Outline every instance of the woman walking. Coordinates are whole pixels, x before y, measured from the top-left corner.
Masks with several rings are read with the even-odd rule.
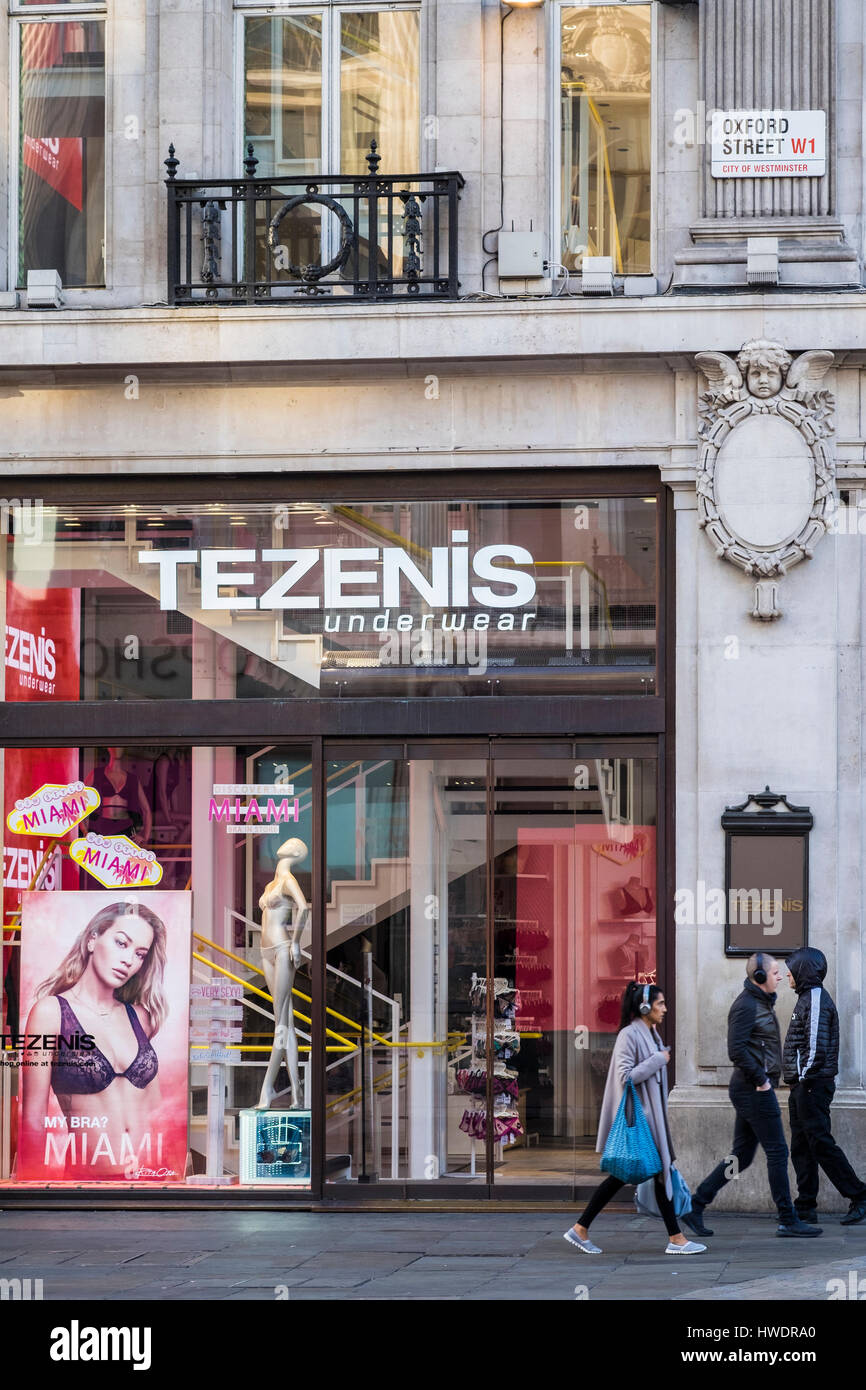
[[[681,1234],[673,1206],[671,1166],[675,1156],[668,1126],[667,1109],[667,1066],[671,1055],[656,1031],[667,1012],[663,992],[658,985],[641,985],[631,980],[623,995],[620,1027],[611,1058],[601,1110],[596,1151],[603,1153],[628,1081],[632,1082],[662,1162],[662,1169],[654,1178],[655,1195],[668,1235],[667,1254],[697,1254],[705,1251],[707,1246],[689,1240]],[[609,1175],[597,1189],[576,1224],[566,1232],[564,1238],[585,1254],[598,1255],[603,1251],[589,1239],[589,1226],[625,1183]]]

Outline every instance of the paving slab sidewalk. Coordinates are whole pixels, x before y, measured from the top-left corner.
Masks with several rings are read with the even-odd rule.
[[[587,1257],[563,1240],[563,1232],[574,1221],[575,1210],[524,1212],[271,1212],[264,1224],[260,1212],[111,1212],[59,1213],[0,1209],[0,1279],[42,1279],[44,1300],[161,1301],[311,1300],[632,1301],[753,1301],[826,1300],[866,1288],[866,1226],[841,1227],[838,1216],[823,1218],[824,1236],[813,1240],[779,1240],[771,1217],[713,1213],[714,1234],[705,1254],[686,1257],[665,1256],[666,1237],[660,1222],[625,1210],[605,1211],[592,1231],[604,1254]]]

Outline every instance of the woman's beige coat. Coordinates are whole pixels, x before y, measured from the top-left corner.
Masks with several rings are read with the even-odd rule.
[[[667,1066],[660,1037],[654,1027],[651,1031],[641,1020],[635,1020],[618,1034],[611,1058],[600,1114],[596,1152],[603,1152],[628,1079],[633,1082],[662,1161],[666,1193],[672,1198],[670,1168],[675,1156],[667,1119]]]

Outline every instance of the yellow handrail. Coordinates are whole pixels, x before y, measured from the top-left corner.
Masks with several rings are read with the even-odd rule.
[[[264,971],[248,962],[241,957],[198,933],[193,933],[194,938],[235,961],[257,974],[264,976]],[[361,1025],[337,1012],[326,1005],[326,1013],[356,1030],[361,1031]],[[293,987],[292,993],[306,1002],[312,1004],[312,997]],[[373,1036],[384,1045],[387,1041],[374,1032]],[[265,996],[270,999],[269,995]]]
[[[271,995],[237,976],[223,967],[198,953],[193,951],[193,958],[209,968],[240,984],[247,989],[263,998],[273,1005],[273,999]],[[352,1050],[357,1046],[350,1043],[339,1034],[326,1027],[326,1035],[335,1038],[342,1044]],[[312,1025],[312,1018],[293,1008],[293,1015],[308,1024]]]
[[[201,1044],[190,1044],[191,1049],[198,1050],[208,1050],[213,1046],[224,1047],[228,1050],[270,1052],[272,1047],[265,1045],[229,1044],[225,1044],[214,1041],[213,1043]],[[353,1044],[348,1043],[344,1046],[330,1045],[325,1048],[325,1052],[333,1052],[358,1051]],[[299,1052],[311,1052],[311,1044],[299,1044]]]

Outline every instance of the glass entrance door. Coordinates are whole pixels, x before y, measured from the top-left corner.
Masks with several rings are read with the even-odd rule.
[[[325,1181],[333,1186],[402,1183],[417,1196],[418,1186],[511,1184],[570,1195],[575,1184],[597,1174],[595,1136],[607,1069],[619,1019],[619,1002],[627,980],[656,978],[656,757],[653,743],[566,740],[561,744],[401,744],[326,757],[326,940]]]
[[[608,1065],[618,1025],[620,998],[628,979],[656,979],[656,761],[652,749],[575,744],[567,758],[540,747],[526,747],[518,755],[497,752],[492,763],[493,938],[494,1182],[571,1188],[576,1181],[596,1178],[595,1136]]]
[[[486,761],[468,746],[408,749],[404,746],[326,761],[327,869],[326,896],[326,1183],[484,1184],[487,1180],[485,1136],[470,1127],[475,1108],[458,1080],[469,1082],[473,1035],[472,982],[485,979],[487,967],[486,861]]]

